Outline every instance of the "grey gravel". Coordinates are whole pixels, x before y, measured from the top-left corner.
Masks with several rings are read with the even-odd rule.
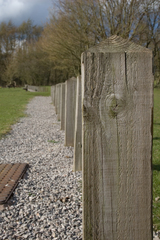
[[[82,202],[81,185],[82,179],[81,172],[72,172],[73,160],[73,147],[64,147],[64,131],[60,131],[60,122],[58,122],[50,97],[35,97],[28,105],[26,110],[27,116],[20,119],[18,123],[12,126],[11,132],[4,138],[0,140],[0,163],[9,163],[24,162],[29,164],[29,168],[24,177],[19,183],[11,199],[9,204],[0,211],[0,239],[38,239],[36,240],[45,239],[69,239],[82,239]]]

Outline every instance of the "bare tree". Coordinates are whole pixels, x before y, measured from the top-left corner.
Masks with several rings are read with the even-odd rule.
[[[147,26],[145,20],[149,10],[155,0],[83,0],[79,0],[75,1],[71,0],[59,0],[59,7],[56,13],[54,11],[51,16],[50,21],[44,28],[44,42],[43,46],[45,51],[50,55],[51,60],[55,62],[56,69],[68,69],[69,75],[77,75],[80,70],[80,59],[81,53],[91,46],[112,35],[118,35],[131,40],[139,42],[140,40],[140,36],[145,30]]]

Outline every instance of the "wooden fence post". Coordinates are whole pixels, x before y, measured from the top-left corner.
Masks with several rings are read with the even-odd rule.
[[[65,103],[65,146],[74,146],[74,138],[75,120],[75,112],[76,94],[76,89],[77,79],[74,77],[66,81],[65,91],[66,93],[65,98],[66,96]]]
[[[54,107],[55,105],[55,95],[56,89],[56,85],[52,85],[54,86],[51,86],[51,96]]]
[[[58,107],[57,116],[57,120],[60,121],[61,119],[61,89],[62,85],[60,82],[58,85]]]
[[[57,115],[58,102],[58,84],[56,84],[55,89],[55,111]]]
[[[54,87],[53,94],[54,92],[53,99],[53,104],[55,107],[56,95],[56,85],[54,85]]]
[[[152,124],[153,92],[152,53],[150,50],[116,36],[112,36],[95,47],[91,48],[82,54],[82,75],[83,121],[82,125],[83,129],[82,137],[83,177],[83,240],[152,240],[152,172],[151,168],[152,150]]]
[[[82,106],[82,102],[81,85],[81,76],[78,76],[77,79],[77,84],[76,99],[76,103],[75,120],[75,125],[74,148],[74,154],[73,171],[81,171],[82,169]]]
[[[61,130],[65,130],[65,83],[62,83],[61,88]]]
[[[53,104],[53,100],[54,96],[53,98],[54,93],[53,88],[54,90],[54,86],[51,86],[51,99]]]
[[[57,120],[60,121],[60,108],[61,100],[60,102],[61,99],[61,95],[60,97],[61,93],[61,83],[60,83],[56,85],[56,108]]]

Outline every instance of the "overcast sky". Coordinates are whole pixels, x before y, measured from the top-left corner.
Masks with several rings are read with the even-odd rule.
[[[26,21],[30,18],[32,21],[33,19],[33,24],[40,25],[41,25],[46,22],[49,16],[49,13],[50,9],[53,9],[53,2],[55,2],[55,0],[0,0],[0,23],[3,21],[7,22],[10,20],[12,20],[14,24],[19,25],[24,21]]]

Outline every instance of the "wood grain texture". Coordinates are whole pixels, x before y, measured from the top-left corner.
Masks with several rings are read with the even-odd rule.
[[[60,83],[59,86],[59,102],[58,100],[59,104],[58,108],[59,106],[59,108],[57,116],[57,120],[60,121],[61,121],[61,103],[62,99],[61,95],[62,93],[61,89],[62,87],[62,83]]]
[[[58,99],[59,93],[58,95],[59,91],[59,87],[57,86],[60,84],[56,84],[55,95],[55,111],[57,115],[58,107],[58,103],[59,97]]]
[[[65,83],[62,83],[61,86],[61,130],[65,130]]]
[[[52,95],[53,102],[54,107],[55,105],[55,99],[56,89],[56,85],[54,85],[53,88],[52,92],[53,90],[53,97]]]
[[[74,154],[73,167],[73,171],[82,171],[82,99],[81,80],[81,76],[78,76],[77,79],[76,103],[75,120],[75,125],[74,148]]]
[[[61,119],[61,114],[60,116],[61,112],[61,83],[60,83],[56,85],[55,96],[55,111],[57,115],[57,120],[60,121]]]
[[[55,92],[56,86],[54,85],[52,86],[51,87],[51,97],[53,105],[55,106]]]
[[[122,39],[115,36],[105,42],[100,46],[90,49],[82,54],[82,75],[83,117],[82,130],[83,186],[83,240],[152,240],[152,216],[151,212],[152,200],[152,173],[151,169],[152,149],[152,119],[153,97],[152,55],[152,52]],[[115,51],[114,45],[116,45],[117,51]]]
[[[66,96],[65,105],[65,146],[74,146],[74,139],[75,121],[75,116],[76,98],[76,89],[77,79],[74,77],[66,81],[65,91],[66,93],[65,98]]]

